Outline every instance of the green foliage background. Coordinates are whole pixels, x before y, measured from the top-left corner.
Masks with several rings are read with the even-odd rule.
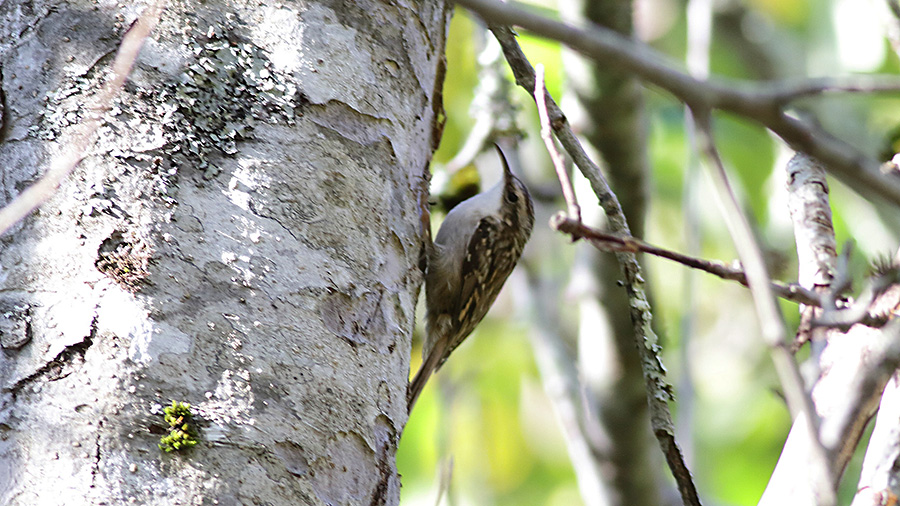
[[[397,460],[403,478],[402,505],[434,504],[442,473],[452,469],[448,493],[452,504],[497,505],[576,505],[582,503],[561,432],[536,370],[528,335],[528,317],[513,301],[526,284],[514,274],[489,316],[428,385],[404,432]],[[688,275],[682,267],[651,258],[646,263],[656,305],[654,312],[672,382],[679,391],[690,379],[693,404],[692,425],[680,436],[703,498],[710,503],[748,505],[758,502],[791,425],[766,349],[762,346],[749,294],[742,288],[702,274],[695,275],[697,299],[693,317],[695,332],[684,354],[681,327],[686,316],[683,296]],[[711,71],[715,75],[746,79],[845,74],[855,71],[898,73],[898,59],[886,41],[857,50],[884,54],[873,68],[863,69],[836,56],[845,40],[835,35],[841,1],[787,0],[748,0],[736,7],[748,33],[756,33],[757,53],[746,49],[750,43],[723,27],[734,12],[719,12],[711,49]],[[768,256],[773,277],[789,281],[796,278],[794,243],[784,196],[782,171],[790,152],[764,128],[741,118],[720,114],[715,123],[716,141]],[[685,252],[684,190],[690,150],[682,104],[650,87],[646,93],[653,190],[646,241]],[[897,97],[840,97],[809,100],[799,106],[819,114],[825,128],[882,158],[899,149],[900,101]],[[474,34],[481,29],[465,11],[455,13],[447,49],[448,69],[444,92],[447,125],[433,168],[436,173],[458,151],[473,125],[468,111],[478,73]],[[854,271],[862,275],[872,258],[895,251],[898,239],[886,214],[836,181],[831,182],[838,244],[854,243]],[[683,61],[687,32],[683,1],[656,0],[646,3],[669,15],[647,43],[674,59]],[[700,203],[701,257],[730,261],[737,257],[713,199],[704,197]],[[548,88],[558,100],[566,93],[560,46],[522,34],[521,41],[533,64],[542,63],[547,69]],[[531,249],[558,248],[557,265],[548,268],[566,271],[574,248],[588,247],[559,239],[530,245]],[[522,89],[516,90],[523,127],[534,133],[538,128],[533,104]],[[853,495],[859,467],[858,455],[845,477],[841,495],[845,501]],[[544,180],[529,182],[555,185],[551,168],[542,160],[530,160],[529,174],[545,174]],[[782,303],[783,312],[791,328],[797,327],[797,305]],[[772,61],[758,61],[751,57],[773,49]],[[862,25],[841,30],[882,30],[880,26]],[[415,347],[412,370],[418,369],[420,348]],[[816,63],[823,53],[832,65]],[[680,404],[671,406],[678,420]],[[526,143],[541,143],[535,134]]]

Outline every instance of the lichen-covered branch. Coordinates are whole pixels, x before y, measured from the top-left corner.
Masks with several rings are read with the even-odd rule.
[[[625,288],[629,298],[632,323],[646,385],[652,431],[656,437],[676,481],[684,503],[688,505],[700,505],[700,499],[682,454],[675,440],[672,418],[667,404],[673,397],[672,389],[666,380],[665,371],[660,359],[657,338],[651,327],[652,316],[643,285],[644,281],[640,266],[634,254],[629,252],[620,252],[615,255],[622,268]],[[555,101],[548,94],[546,98],[550,123],[558,140],[590,183],[609,221],[611,231],[625,235],[632,235],[617,198],[611,190],[596,164],[588,157]],[[522,52],[510,28],[488,23],[500,43],[518,84],[532,93],[535,76],[534,69]]]

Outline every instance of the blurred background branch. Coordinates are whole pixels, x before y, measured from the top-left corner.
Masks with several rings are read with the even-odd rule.
[[[457,0],[458,4],[471,9],[490,22],[500,24],[523,27],[535,33],[561,42],[603,64],[638,77],[646,82],[663,88],[691,107],[700,110],[718,109],[738,114],[761,123],[783,139],[793,148],[821,160],[832,173],[841,178],[853,180],[865,190],[876,194],[900,206],[900,181],[884,177],[879,171],[879,163],[864,154],[848,143],[828,134],[812,121],[800,119],[784,109],[783,99],[797,94],[782,89],[784,85],[695,79],[649,48],[621,37],[614,32],[597,26],[583,28],[555,21],[524,9],[512,3],[505,3],[494,0]],[[853,86],[841,85],[834,81],[834,90],[864,88],[864,84]]]
[[[519,89],[503,88],[506,104],[496,108],[468,108],[482,100],[481,81],[500,91],[510,70],[496,59],[502,51],[464,9],[459,9],[451,33],[446,100],[448,124],[433,168],[438,189],[446,172],[474,172],[473,161],[488,181],[497,170],[493,156],[478,156],[479,147],[506,128],[491,126],[497,118],[509,118],[519,142],[513,152],[536,201],[538,220],[523,262],[486,321],[444,373],[438,404],[428,391],[407,428],[398,458],[404,477],[404,504],[417,504],[427,483],[433,500],[438,455],[452,455],[457,463],[447,504],[682,504],[683,499],[666,475],[660,457],[675,447],[672,417],[686,458],[674,457],[676,473],[690,466],[698,493],[683,496],[707,504],[848,504],[854,495],[864,453],[867,463],[857,501],[891,498],[891,447],[880,453],[868,440],[867,425],[896,366],[894,306],[896,276],[891,253],[897,249],[900,218],[896,204],[899,171],[875,161],[891,159],[900,147],[900,102],[896,97],[900,60],[891,50],[900,26],[882,0],[689,1],[659,0],[557,2],[555,9],[483,0],[462,0],[457,4],[500,15],[526,29],[519,35],[495,26]],[[787,168],[795,148],[812,153],[829,175],[827,205],[832,211],[835,244],[845,244],[831,283],[778,284],[771,279],[808,279],[797,256],[810,241],[794,236]],[[645,250],[746,283],[745,265],[706,262],[703,258],[744,258],[747,252],[729,239],[724,214],[743,215],[763,284],[785,297],[760,319],[748,290],[647,255],[639,272],[632,253]],[[539,226],[567,206],[538,133],[542,124],[551,124],[566,155],[584,221],[565,220],[605,253]],[[703,147],[716,149],[711,169],[727,175],[733,209],[725,214],[713,204],[711,178],[697,170]],[[544,64],[547,119],[540,122],[534,100],[535,75],[527,61]],[[804,398],[807,413],[793,424],[784,397]],[[769,351],[774,349],[794,382],[783,388]],[[896,429],[886,416],[876,429],[880,441],[890,441]],[[704,111],[705,124],[699,136],[684,110]],[[474,55],[490,55],[495,67],[474,66]],[[444,435],[437,451],[428,429],[437,426]],[[806,479],[810,462],[818,463],[818,481]],[[549,34],[573,48],[573,52],[540,37]],[[660,365],[665,358],[677,398]]]

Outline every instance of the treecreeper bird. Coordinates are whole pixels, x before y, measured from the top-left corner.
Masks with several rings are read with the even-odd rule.
[[[526,187],[512,172],[501,149],[495,145],[503,163],[503,177],[495,186],[462,202],[450,211],[443,222],[430,249],[425,277],[426,307],[426,334],[423,350],[423,364],[410,384],[408,392],[408,410],[411,410],[430,376],[440,368],[454,349],[462,343],[485,316],[520,257],[533,228],[534,218],[533,205]]]

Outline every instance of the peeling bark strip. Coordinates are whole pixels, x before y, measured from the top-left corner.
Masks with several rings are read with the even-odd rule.
[[[821,292],[831,285],[837,260],[837,249],[829,198],[829,190],[825,170],[818,161],[802,153],[796,153],[786,166],[787,176],[788,203],[793,225],[798,257],[798,283],[806,289]],[[811,325],[812,320],[822,314],[821,310],[808,306],[801,306],[801,322],[793,345],[795,350],[813,338],[813,334],[822,334],[823,330],[813,331]],[[825,343],[818,343],[819,350]]]
[[[96,142],[45,205],[2,237],[0,288],[3,301],[28,303],[29,328],[17,316],[3,324],[0,355],[0,463],[0,505],[56,504],[65,489],[67,506],[133,504],[397,505],[400,485],[394,454],[407,417],[405,399],[416,296],[421,282],[420,253],[428,232],[421,226],[428,167],[439,133],[444,47],[451,10],[445,2],[420,1],[402,4],[362,0],[335,7],[327,2],[256,3],[189,0],[170,4],[144,47],[123,92],[97,122]],[[4,142],[0,146],[0,200],[7,203],[43,173],[53,159],[76,152],[68,142],[93,112],[85,107],[104,81],[122,35],[145,8],[145,3],[55,4],[14,0],[0,4]],[[174,400],[185,400],[203,423],[202,444],[182,454],[160,452],[155,409]]]
[[[798,254],[799,272],[798,282],[805,288],[810,289],[829,285],[833,277],[833,271],[837,256],[837,251],[828,194],[829,190],[825,171],[821,164],[805,154],[797,153],[787,165],[788,178],[789,206],[793,222]]]

